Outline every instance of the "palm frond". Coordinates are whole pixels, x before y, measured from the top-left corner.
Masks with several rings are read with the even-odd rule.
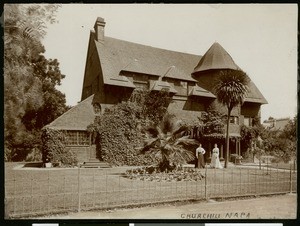
[[[194,154],[190,151],[187,150],[181,146],[175,146],[173,149],[173,151],[169,158],[172,163],[176,165],[180,164],[184,164],[195,159]]]
[[[189,135],[185,136],[184,136],[180,138],[178,138],[174,144],[177,145],[199,145],[199,142],[194,139],[189,138]]]
[[[218,99],[220,103],[221,103],[229,108],[232,108],[238,105],[238,104],[242,104],[246,96],[248,91],[248,87],[249,79],[245,72],[241,71],[233,70],[225,70],[220,72],[220,76],[217,81],[214,87],[214,92]]]
[[[173,136],[175,136],[184,133],[182,132],[186,132],[188,130],[188,126],[186,125],[180,125],[175,129],[177,130],[173,131]]]
[[[175,126],[174,119],[174,115],[168,114],[166,114],[163,118],[162,122],[161,123],[160,127],[163,133],[165,133],[172,132],[174,129],[174,124]]]
[[[159,131],[157,127],[150,126],[152,127],[147,127],[144,131],[148,137],[153,137],[151,138],[157,137],[160,131]]]
[[[144,154],[149,151],[155,147],[158,141],[158,139],[156,138],[148,138],[150,139],[146,139],[145,138],[143,147],[138,148],[140,151],[140,153]]]

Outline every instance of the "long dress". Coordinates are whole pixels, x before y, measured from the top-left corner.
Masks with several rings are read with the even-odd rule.
[[[222,169],[223,167],[220,162],[219,157],[219,150],[217,147],[212,150],[211,165],[212,168],[217,168]]]
[[[204,157],[205,151],[202,147],[198,147],[196,150],[196,158],[197,156],[196,168],[205,168]]]

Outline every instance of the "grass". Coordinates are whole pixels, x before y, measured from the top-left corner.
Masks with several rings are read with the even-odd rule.
[[[122,206],[183,200],[198,200],[207,198],[232,197],[246,195],[258,195],[276,193],[289,192],[290,186],[289,179],[290,175],[288,171],[276,170],[267,170],[264,168],[261,170],[250,168],[207,169],[206,173],[206,179],[199,181],[182,181],[162,182],[152,181],[132,180],[123,176],[126,169],[121,167],[108,169],[81,169],[79,174],[79,169],[65,169],[13,170],[15,163],[5,163],[5,194],[6,202],[5,207],[7,216],[22,216],[22,214],[26,214],[30,215],[63,211],[68,211],[77,210],[79,205],[79,188],[80,190],[80,208],[85,209],[108,208],[118,206]],[[296,174],[292,174],[294,180],[296,180]],[[199,172],[205,174],[204,169]],[[296,183],[294,183],[294,191],[295,189]]]

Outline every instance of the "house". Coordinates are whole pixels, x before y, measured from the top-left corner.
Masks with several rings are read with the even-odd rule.
[[[93,115],[101,113],[106,108],[128,99],[134,89],[162,90],[167,89],[173,96],[173,102],[169,105],[168,110],[182,120],[188,122],[198,122],[197,117],[210,106],[215,106],[225,113],[225,108],[219,104],[213,92],[213,81],[218,78],[220,69],[240,70],[233,59],[219,43],[215,42],[203,56],[173,51],[130,42],[105,36],[105,22],[103,18],[98,17],[95,23],[94,28],[90,33],[82,91],[81,102],[47,126],[50,127],[65,130],[69,137],[68,147],[72,149],[81,156],[80,160],[87,160],[93,155],[94,148],[92,143],[85,141],[89,135],[83,135],[86,131],[86,127],[93,119]],[[235,138],[235,142],[231,146],[231,152],[240,154],[240,126],[244,124],[250,126],[253,118],[260,117],[260,107],[267,102],[254,83],[250,81],[248,95],[243,105],[233,110],[231,119],[230,136]],[[205,144],[206,150],[211,150],[212,144]],[[223,154],[223,144],[221,144],[221,158]],[[73,112],[79,112],[75,118]],[[78,116],[84,113],[83,117]]]
[[[288,118],[282,118],[276,119],[271,117],[267,120],[264,120],[262,124],[266,128],[271,130],[282,131],[289,122],[290,120],[290,118],[286,117]]]

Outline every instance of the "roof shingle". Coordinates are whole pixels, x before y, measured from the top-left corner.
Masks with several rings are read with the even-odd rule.
[[[94,112],[93,108],[92,103],[94,96],[95,95],[91,95],[91,96],[82,101],[63,114],[59,117],[49,124],[44,127],[46,128],[50,128],[60,130],[77,130],[82,131],[87,129],[87,126],[94,122],[95,115]]]
[[[240,70],[240,69],[235,63],[232,58],[228,53],[219,43],[215,42],[208,50],[201,59],[198,64],[194,69],[193,73],[214,69],[227,69]]]

